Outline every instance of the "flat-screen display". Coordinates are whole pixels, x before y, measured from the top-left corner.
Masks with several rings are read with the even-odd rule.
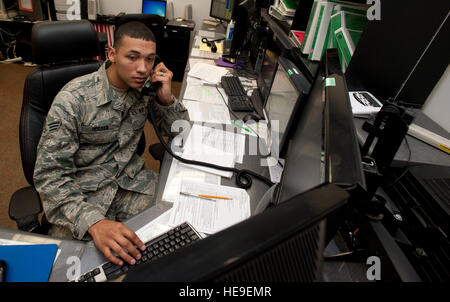
[[[230,21],[232,17],[232,13],[235,0],[213,0],[211,1],[210,12],[210,16],[221,20]]]
[[[155,14],[165,18],[166,15],[166,1],[165,1],[144,0],[143,0],[142,5],[142,13],[145,14]]]

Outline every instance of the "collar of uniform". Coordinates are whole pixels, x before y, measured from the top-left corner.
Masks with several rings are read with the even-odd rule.
[[[102,65],[99,69],[98,74],[99,88],[102,90],[103,98],[99,98],[97,101],[97,106],[101,106],[110,102],[116,103],[112,106],[116,105],[117,109],[123,111],[124,107],[122,104],[123,100],[118,101],[118,97],[112,86],[110,84],[106,73],[106,69],[111,65],[111,61],[107,60]],[[137,89],[129,88],[129,94],[132,94],[133,99],[139,99],[140,95],[139,91]]]

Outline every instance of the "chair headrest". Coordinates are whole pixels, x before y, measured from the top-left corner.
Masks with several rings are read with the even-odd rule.
[[[97,34],[92,24],[87,20],[77,20],[73,21],[46,21],[37,23],[33,26],[32,33],[32,39],[33,59],[36,64],[45,64],[84,59],[91,59],[100,54],[100,49]]]

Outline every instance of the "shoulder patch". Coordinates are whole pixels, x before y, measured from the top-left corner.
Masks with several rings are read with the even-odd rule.
[[[50,123],[47,125],[47,127],[49,133],[57,131],[60,127],[61,126],[61,122],[59,121],[55,121]]]

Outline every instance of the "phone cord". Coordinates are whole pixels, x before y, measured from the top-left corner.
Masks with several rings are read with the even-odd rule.
[[[233,168],[229,167],[225,167],[203,162],[185,159],[173,153],[169,146],[165,142],[156,123],[151,106],[148,103],[148,109],[150,121],[154,126],[154,128],[159,140],[169,154],[181,162],[192,165],[198,165],[225,171],[233,172],[236,173],[236,184],[241,188],[246,189],[250,188],[252,184],[252,180],[251,176],[255,177],[265,183],[271,187],[274,183],[271,182],[271,180],[250,170]]]

